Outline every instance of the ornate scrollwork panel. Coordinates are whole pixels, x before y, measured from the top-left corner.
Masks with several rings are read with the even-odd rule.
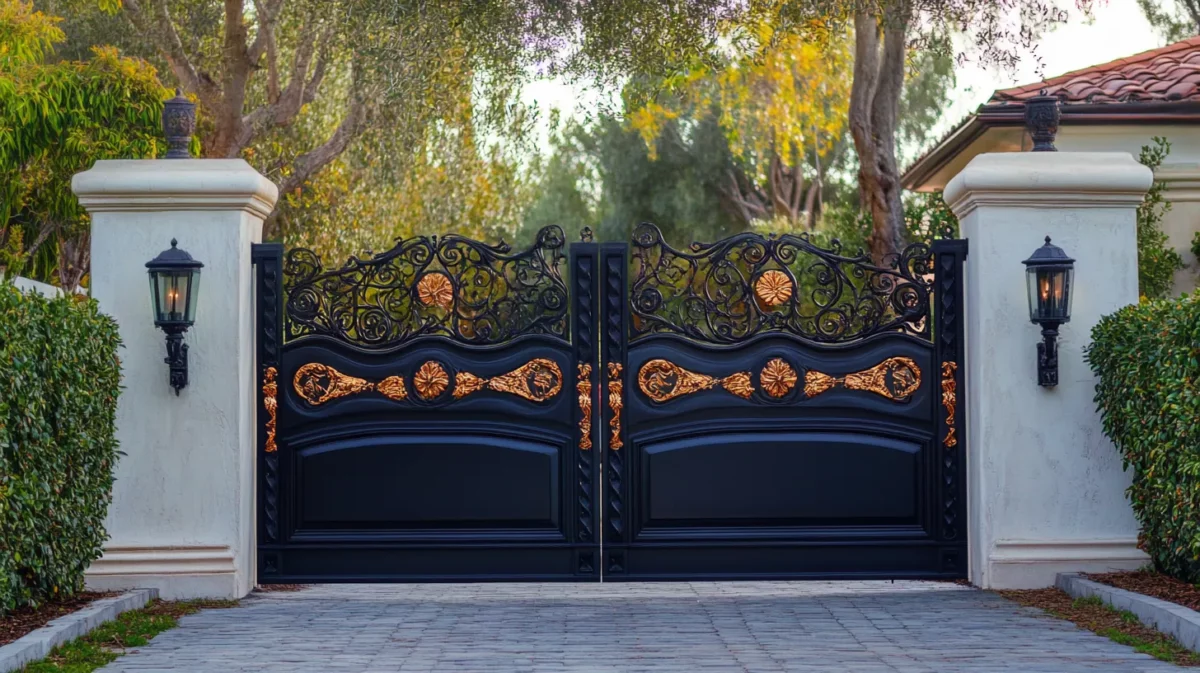
[[[690,251],[676,250],[664,242],[660,229],[647,223],[634,230],[631,258],[630,308],[632,316],[631,339],[655,333],[671,333],[710,343],[736,343],[763,332],[783,332],[821,343],[849,342],[884,332],[903,332],[926,338],[930,337],[928,316],[932,284],[932,255],[927,245],[916,243],[875,265],[866,253],[847,254],[835,239],[830,248],[821,248],[804,235],[765,236],[755,233],[739,234],[711,244],[692,243]]]
[[[311,405],[318,406],[331,400],[362,392],[374,390],[376,385],[361,378],[345,375],[330,366],[319,363],[310,363],[304,365],[297,370],[293,380],[293,386],[298,395]]]
[[[590,364],[584,363],[578,363],[578,378],[576,387],[580,412],[579,428],[580,432],[579,448],[584,451],[592,449],[591,429],[592,425],[592,389],[591,376],[592,368]]]
[[[623,368],[621,364],[609,362],[608,367],[609,378],[608,383],[608,401],[611,412],[610,425],[611,434],[609,444],[609,448],[614,451],[624,447],[621,438],[621,412],[623,408],[623,384],[621,376]]]
[[[556,396],[561,390],[563,381],[561,371],[555,361],[545,358],[537,358],[508,373],[489,379],[479,377],[469,372],[457,372],[452,397],[458,399],[484,388],[495,391],[515,395],[534,402],[544,402]],[[387,377],[377,383],[343,374],[333,367],[319,363],[309,363],[298,369],[293,381],[297,394],[312,406],[318,406],[335,399],[355,394],[374,391],[394,401],[410,400],[404,376],[396,375]],[[441,397],[449,387],[450,377],[442,363],[430,360],[422,364],[412,377],[412,384],[420,400],[433,401]]]
[[[265,424],[266,432],[266,437],[264,445],[264,451],[271,454],[277,450],[276,441],[277,385],[276,379],[277,371],[275,367],[267,367],[264,373],[264,383],[262,388],[264,409],[267,413],[268,418]]]
[[[311,335],[323,335],[364,347],[388,347],[419,336],[440,335],[471,344],[494,344],[529,334],[544,334],[567,341],[567,291],[560,269],[565,238],[559,226],[542,228],[533,247],[514,254],[506,243],[492,246],[456,235],[421,237],[398,241],[390,251],[364,259],[352,257],[341,268],[327,269],[315,252],[295,248],[286,255],[284,266],[285,292],[285,338],[290,340]]]
[[[909,357],[891,357],[869,369],[837,377],[813,370],[806,371],[805,381],[805,394],[809,399],[835,387],[843,387],[847,389],[872,392],[894,401],[906,401],[921,385],[921,372],[917,364]]]
[[[957,445],[956,428],[956,412],[957,402],[955,377],[957,368],[957,362],[947,361],[942,363],[942,378],[941,382],[942,392],[942,403],[946,410],[946,417],[945,421],[947,429],[943,443],[946,448],[952,448]]]
[[[719,385],[729,392],[739,397],[748,398],[754,393],[750,372],[738,372],[722,378],[692,372],[664,359],[653,359],[643,364],[638,374],[638,383],[640,391],[654,402],[662,403],[678,397],[713,388]]]
[[[561,370],[553,360],[542,358],[537,358],[508,373],[488,379],[482,378],[468,372],[460,372],[456,378],[455,398],[461,398],[486,387],[491,390],[515,395],[534,402],[543,402],[552,398],[561,391],[563,379]]]

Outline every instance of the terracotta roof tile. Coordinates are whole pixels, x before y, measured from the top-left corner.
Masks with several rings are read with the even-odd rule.
[[[1157,49],[1068,73],[1036,83],[995,91],[988,105],[1020,104],[1044,90],[1049,94],[1059,96],[1064,104],[1083,103],[1110,103],[1164,101],[1200,101],[1200,35]]]

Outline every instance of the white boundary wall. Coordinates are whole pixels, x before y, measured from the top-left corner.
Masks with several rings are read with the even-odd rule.
[[[1096,381],[1083,357],[1092,326],[1103,316],[1138,300],[1135,211],[1151,181],[1151,172],[1126,152],[986,153],[973,159],[946,187],[944,198],[960,219],[963,234],[969,241],[966,288],[968,500],[971,581],[986,588],[1029,588],[1054,586],[1056,573],[1136,568],[1148,560],[1136,547],[1138,527],[1124,493],[1130,478],[1122,469],[1119,453],[1103,434],[1093,400]],[[1076,261],[1073,318],[1059,331],[1059,386],[1048,389],[1037,386],[1036,349],[1041,329],[1029,321],[1023,261],[1040,245],[1047,234]]]

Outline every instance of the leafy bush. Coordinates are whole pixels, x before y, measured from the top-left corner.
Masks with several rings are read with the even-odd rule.
[[[1137,212],[1137,238],[1139,294],[1151,300],[1166,297],[1171,288],[1175,271],[1184,267],[1182,258],[1168,243],[1168,237],[1161,229],[1161,222],[1166,212],[1170,210],[1171,204],[1162,197],[1167,185],[1161,181],[1154,181]],[[1152,170],[1158,169],[1169,154],[1171,144],[1163,137],[1153,137],[1153,145],[1142,146],[1138,161]]]
[[[1195,420],[1200,417],[1200,292],[1173,300],[1155,300],[1125,307],[1101,320],[1093,330],[1087,359],[1099,379],[1095,399],[1102,417],[1104,431],[1120,451],[1125,469],[1133,469],[1133,481],[1127,492],[1141,527],[1139,546],[1150,555],[1157,569],[1187,582],[1200,582],[1200,425]]]
[[[103,523],[111,497],[114,464],[118,454],[114,423],[121,376],[116,352],[120,342],[116,322],[98,312],[96,301],[72,296],[48,299],[36,294],[23,294],[8,283],[0,284],[0,576],[0,612],[82,590],[84,569],[100,555],[106,536]]]

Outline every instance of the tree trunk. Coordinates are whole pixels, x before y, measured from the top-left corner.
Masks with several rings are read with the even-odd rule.
[[[907,2],[902,2],[884,21],[871,12],[858,12],[855,17],[855,64],[850,103],[849,126],[859,158],[859,185],[861,205],[870,212],[873,224],[872,231],[867,240],[872,259],[882,265],[902,248],[904,227],[900,180],[895,150],[895,137],[900,98],[903,86],[907,29],[911,12]]]

